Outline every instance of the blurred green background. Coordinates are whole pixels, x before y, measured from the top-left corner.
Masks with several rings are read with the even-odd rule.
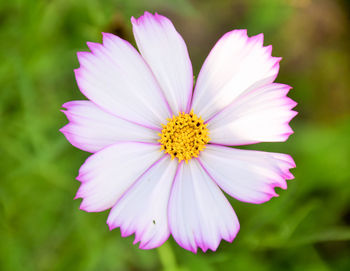
[[[350,37],[350,1],[320,0],[227,0],[217,1],[201,0],[147,1],[125,0],[45,0],[0,0],[0,7],[0,213],[0,270],[195,270],[205,271],[216,270],[285,270],[350,270]],[[277,190],[281,196],[261,205],[253,205],[230,199],[241,222],[241,230],[233,244],[223,241],[216,252],[193,254],[181,248],[171,239],[160,249],[144,251],[132,245],[133,237],[121,238],[119,230],[109,231],[105,221],[109,212],[89,213],[79,210],[80,200],[72,200],[80,184],[75,179],[80,166],[89,154],[72,147],[58,131],[67,121],[59,109],[64,102],[84,98],[76,86],[73,69],[78,67],[76,51],[87,50],[86,41],[101,42],[101,32],[111,32],[134,43],[130,21],[130,16],[140,16],[144,10],[156,11],[169,17],[186,40],[196,75],[212,46],[225,32],[237,28],[247,28],[250,36],[262,32],[265,36],[265,44],[274,44],[273,55],[283,57],[277,81],[293,86],[290,96],[299,103],[296,109],[300,114],[290,123],[295,132],[286,143],[260,144],[248,148],[288,153],[294,156],[297,166],[293,171],[296,178],[290,182],[287,191]]]

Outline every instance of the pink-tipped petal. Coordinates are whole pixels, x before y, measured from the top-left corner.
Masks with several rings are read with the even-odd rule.
[[[274,190],[275,186],[283,189],[287,189],[286,179],[292,179],[293,175],[288,171],[296,165],[290,155],[248,150],[244,150],[208,144],[205,150],[200,155],[200,161],[203,167],[221,188],[228,194],[241,201],[259,204],[270,200],[273,196],[277,196]]]
[[[112,209],[108,218],[107,223],[111,229],[118,227],[125,236],[135,233],[135,239],[134,244],[140,242],[139,248],[143,249],[149,249],[157,247],[163,244],[168,238],[170,234],[167,215],[167,209],[171,187],[178,164],[177,160],[171,160],[170,156],[166,155],[157,162],[138,179],[121,198]]]
[[[94,153],[106,147],[119,141],[138,141],[156,143],[159,138],[156,131],[132,123],[119,118],[104,111],[93,103],[89,101],[73,101],[63,104],[63,106],[67,111],[63,111],[70,122],[60,130],[72,145],[82,150]]]
[[[188,53],[186,45],[180,34],[176,30],[171,21],[167,18],[156,13],[155,16],[145,11],[145,14],[138,19],[132,18],[133,30],[136,42],[141,54],[148,64],[153,72],[167,99],[172,110],[175,115],[188,109],[189,102],[192,94],[193,78],[192,65]]]
[[[289,125],[290,121],[297,113],[291,109],[296,106],[295,102],[286,96],[291,87],[287,85],[272,83],[256,89],[238,97],[235,101],[208,121],[208,128],[210,131],[211,142],[214,143],[233,146],[238,145],[254,144],[260,142],[269,142],[286,141],[293,132]]]
[[[207,174],[196,159],[192,159],[187,164],[182,162],[179,166],[174,182],[169,202],[168,212],[169,214],[169,224],[171,232],[174,238],[179,245],[186,249],[196,253],[199,246],[204,252],[208,249],[215,251],[220,243],[221,239],[232,242],[239,230],[239,223],[235,213],[227,200],[219,188],[215,183]]]
[[[271,47],[263,47],[263,34],[248,38],[246,30],[235,30],[225,34],[216,44],[205,61],[200,72],[197,80],[193,98],[192,107],[194,111],[204,119],[207,120],[231,103],[239,96],[244,93],[259,87],[273,82],[278,74],[280,58],[271,57]]]
[[[112,114],[127,120],[155,129],[161,129],[160,123],[164,122],[167,117],[171,116],[171,112],[163,93],[155,79],[152,72],[138,52],[127,42],[112,34],[103,33],[103,44],[91,43],[87,43],[92,52],[78,52],[78,59],[81,67],[75,70],[76,79],[81,92],[89,99],[104,110]]]
[[[162,155],[157,144],[134,142],[120,142],[113,145],[109,146],[90,156],[81,167],[77,179],[82,183],[77,193],[76,198],[83,198],[80,208],[89,212],[96,212],[103,211],[112,207],[123,194],[155,161],[159,160]]]

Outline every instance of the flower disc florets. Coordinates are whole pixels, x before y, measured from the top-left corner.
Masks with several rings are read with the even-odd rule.
[[[189,114],[187,114],[180,112],[178,116],[172,118],[167,119],[168,123],[165,125],[162,124],[162,132],[158,135],[162,138],[158,140],[161,144],[161,150],[164,150],[164,152],[170,154],[173,160],[176,156],[180,162],[183,160],[187,161],[194,157],[198,157],[199,153],[205,148],[205,146],[210,140],[209,136],[209,132],[202,118],[198,116],[191,111]]]

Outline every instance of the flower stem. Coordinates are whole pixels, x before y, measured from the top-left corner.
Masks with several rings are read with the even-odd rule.
[[[163,245],[157,248],[158,253],[160,261],[163,267],[163,270],[166,271],[177,271],[179,270],[177,266],[175,256],[169,243],[170,242],[165,242]]]

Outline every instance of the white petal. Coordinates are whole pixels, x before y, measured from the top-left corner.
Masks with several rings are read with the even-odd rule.
[[[156,13],[155,16],[145,11],[145,14],[138,19],[132,18],[133,30],[136,42],[141,53],[153,72],[164,93],[175,116],[179,112],[188,111],[190,99],[192,95],[193,79],[192,65],[188,53],[186,45],[181,36],[176,30],[169,19]]]
[[[71,144],[80,149],[93,153],[119,141],[137,141],[157,143],[159,137],[155,131],[119,118],[104,111],[93,103],[89,101],[70,101],[62,106],[67,109],[67,111],[63,111],[66,115],[70,122],[60,130],[66,137]]]
[[[289,155],[277,153],[272,153],[257,151],[236,149],[227,147],[211,145],[209,144],[205,150],[200,155],[200,162],[208,173],[225,192],[235,198],[241,201],[253,203],[262,203],[268,201],[274,196],[278,196],[273,189],[276,187],[287,189],[286,179],[293,179],[293,175],[289,171],[289,169],[295,167],[294,161]]]
[[[159,145],[149,143],[129,142],[119,142],[104,149],[90,156],[81,167],[77,179],[81,181],[81,185],[77,193],[76,198],[83,198],[80,208],[89,212],[96,212],[105,210],[111,208],[123,194],[155,161],[159,160],[162,155]]]
[[[297,113],[291,109],[297,104],[286,96],[291,87],[281,84],[268,84],[239,97],[231,104],[208,121],[208,128],[210,132],[211,142],[226,145],[241,145],[252,144],[262,142],[285,141],[293,132],[289,125],[290,121]]]
[[[169,155],[164,156],[144,173],[129,189],[121,198],[112,209],[107,220],[110,230],[119,226],[123,237],[128,236],[135,233],[135,239],[134,243],[140,242],[140,248],[145,249],[149,249],[157,247],[164,243],[168,238],[170,234],[168,225],[167,210],[170,192],[173,181],[178,164],[176,160],[171,160]]]
[[[235,30],[225,34],[217,43],[212,50],[204,63],[197,80],[193,98],[192,108],[196,114],[200,115],[203,119],[207,120],[228,105],[242,93],[247,92],[265,84],[272,83],[278,74],[280,58],[271,57],[271,46],[263,47],[263,34],[248,38],[246,30]]]
[[[156,129],[160,129],[161,125],[171,113],[170,109],[162,92],[151,71],[139,53],[127,42],[114,35],[103,33],[103,45],[95,43],[87,43],[92,52],[79,52],[78,57],[80,64],[80,68],[75,70],[76,79],[81,92],[89,99],[108,112],[124,119]]]
[[[239,225],[237,217],[229,203],[221,191],[211,178],[206,173],[196,159],[191,159],[188,164],[182,162],[178,169],[174,182],[169,203],[169,224],[172,235],[178,244],[184,248],[193,252],[197,251],[198,246],[204,251],[208,249],[215,251],[220,243],[221,239],[231,242],[234,238],[239,230]]]

